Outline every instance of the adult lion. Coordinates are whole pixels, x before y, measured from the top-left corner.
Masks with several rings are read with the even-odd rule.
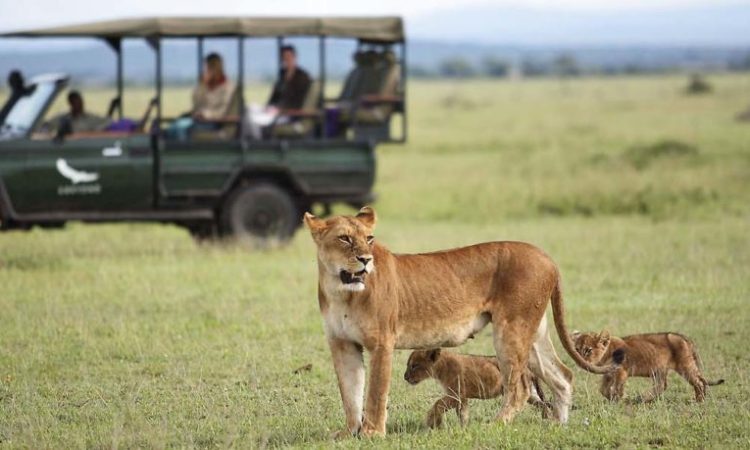
[[[496,353],[504,373],[505,397],[497,419],[509,423],[529,397],[528,377],[523,377],[526,366],[553,391],[553,414],[562,423],[567,421],[572,395],[572,373],[557,357],[548,332],[545,312],[550,298],[556,328],[563,346],[579,366],[593,373],[608,373],[613,367],[599,367],[586,362],[576,351],[565,325],[559,273],[555,263],[538,248],[522,242],[495,242],[426,254],[396,255],[375,241],[372,233],[376,223],[375,210],[365,206],[355,217],[340,216],[322,220],[306,212],[304,219],[317,246],[319,304],[339,386],[349,432],[354,435],[385,434],[388,396],[394,349],[423,349],[458,346],[491,322]],[[371,353],[370,374],[365,413],[363,417],[363,399],[365,383],[363,348]]]

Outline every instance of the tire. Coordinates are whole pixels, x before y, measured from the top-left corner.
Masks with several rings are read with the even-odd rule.
[[[254,184],[241,185],[235,188],[228,197],[221,213],[221,221],[223,234],[233,237],[241,241],[266,245],[275,241],[286,242],[292,237],[300,223],[300,214],[299,209],[289,192],[273,184],[266,182],[259,182]]]

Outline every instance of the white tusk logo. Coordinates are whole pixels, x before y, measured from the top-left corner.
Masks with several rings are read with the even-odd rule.
[[[64,177],[70,180],[73,184],[93,182],[98,180],[100,174],[76,170],[68,165],[68,163],[63,159],[61,158],[56,160],[56,167],[59,173]]]

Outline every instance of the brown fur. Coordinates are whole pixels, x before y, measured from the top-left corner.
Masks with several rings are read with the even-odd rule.
[[[579,366],[594,373],[607,373],[613,367],[597,367],[587,362],[576,352],[565,325],[559,273],[556,265],[544,252],[529,244],[518,242],[494,242],[425,254],[394,254],[371,238],[377,218],[372,208],[364,207],[356,217],[340,216],[322,220],[308,213],[304,219],[317,247],[318,275],[318,298],[350,433],[368,435],[385,434],[388,395],[394,349],[417,349],[458,346],[488,324],[492,324],[494,344],[503,373],[506,392],[498,419],[509,423],[529,397],[529,387],[522,380],[527,366],[553,390],[553,408],[556,420],[566,422],[572,398],[572,373],[557,357],[548,332],[545,312],[551,300],[555,326],[563,346]],[[368,389],[365,407],[363,348],[371,354]]]
[[[573,333],[577,351],[591,363],[602,364],[612,359],[612,355],[617,351],[624,352],[624,361],[619,369],[603,377],[600,391],[604,397],[612,401],[619,401],[624,395],[624,387],[628,377],[648,377],[653,379],[654,384],[653,389],[643,400],[648,403],[661,396],[667,386],[668,371],[673,370],[687,380],[694,388],[696,402],[703,402],[707,393],[707,387],[723,383],[724,379],[709,383],[703,376],[701,370],[701,362],[694,344],[689,338],[677,333],[654,333],[626,336],[622,338],[611,337],[606,330],[599,333]]]
[[[439,382],[444,389],[445,395],[435,403],[428,413],[425,423],[431,428],[441,427],[444,413],[450,409],[455,409],[462,426],[468,422],[469,412],[469,399],[487,399],[496,398],[503,394],[502,374],[496,356],[463,355],[439,349],[433,350],[418,350],[411,353],[408,360],[404,378],[410,384],[415,385],[428,378],[432,378]],[[549,415],[549,405],[544,402],[544,395],[537,378],[527,369],[524,382],[530,385],[531,393],[528,402],[540,408],[544,418]]]

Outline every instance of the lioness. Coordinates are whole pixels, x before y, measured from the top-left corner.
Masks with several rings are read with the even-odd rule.
[[[322,220],[306,212],[304,220],[317,247],[319,304],[344,407],[348,431],[354,435],[385,434],[388,397],[394,349],[423,349],[458,346],[491,322],[496,353],[504,373],[505,396],[497,419],[507,424],[524,405],[529,395],[529,387],[522,380],[527,366],[551,388],[554,397],[553,411],[557,421],[567,422],[572,393],[572,372],[558,359],[548,333],[545,312],[551,297],[555,325],[563,346],[577,364],[590,372],[601,374],[609,372],[613,367],[597,367],[584,360],[576,351],[565,324],[559,272],[554,262],[543,252],[530,244],[515,242],[495,242],[426,254],[397,255],[376,242],[373,235],[377,215],[373,209],[364,206],[356,216],[339,216]],[[363,348],[371,353],[370,373],[365,414],[362,414],[365,379]]]
[[[415,385],[428,378],[432,378],[439,382],[443,388],[445,395],[434,403],[427,416],[426,423],[429,428],[441,427],[444,413],[450,409],[455,409],[462,427],[468,422],[469,412],[469,399],[489,399],[498,397],[503,394],[502,373],[495,355],[487,356],[457,354],[445,350],[436,349],[432,350],[417,350],[411,353],[408,360],[404,378],[409,384]],[[524,382],[530,385],[530,396],[528,402],[540,408],[544,417],[548,415],[549,406],[544,402],[544,395],[535,376],[527,370],[524,376]]]
[[[659,397],[666,389],[668,372],[673,369],[694,387],[696,402],[702,402],[705,398],[708,386],[722,384],[725,380],[707,381],[703,376],[701,370],[702,363],[693,342],[682,334],[668,332],[633,335],[621,338],[611,337],[607,330],[600,333],[586,333],[574,332],[572,336],[578,352],[588,361],[595,364],[605,363],[612,359],[613,353],[618,352],[624,353],[624,360],[620,368],[604,376],[600,388],[601,394],[610,401],[617,401],[623,397],[625,382],[629,376],[653,378],[653,390],[642,400],[649,403]]]

